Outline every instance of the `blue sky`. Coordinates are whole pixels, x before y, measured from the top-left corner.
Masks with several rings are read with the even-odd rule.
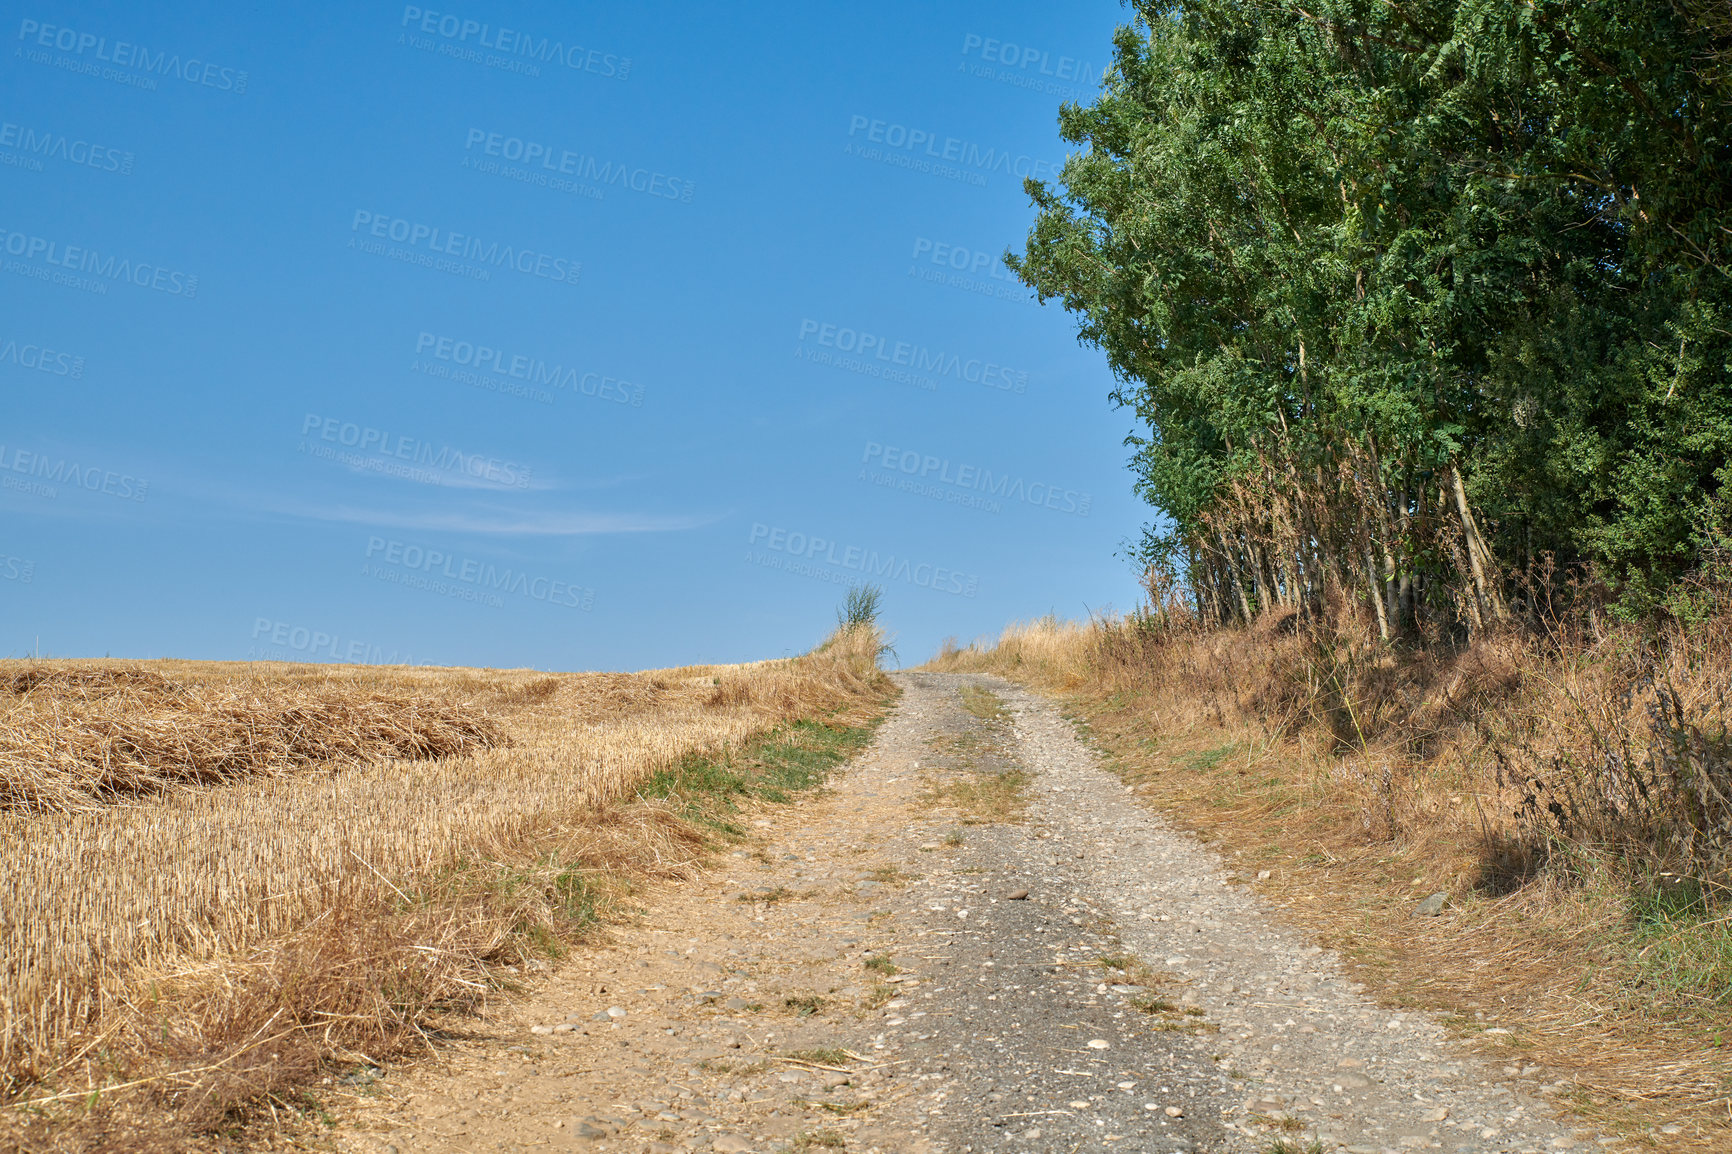
[[[0,70],[0,654],[385,661],[563,669],[634,668],[784,655],[819,640],[850,582],[876,582],[904,662],[1028,616],[1130,607],[1137,589],[1120,547],[1146,520],[1125,468],[1130,415],[1108,405],[1109,373],[1060,308],[1039,306],[997,263],[1032,219],[1019,173],[1050,174],[1066,155],[1054,123],[1060,101],[1089,98],[1125,11],[1114,3],[699,6],[510,4],[136,5],[8,4]]]

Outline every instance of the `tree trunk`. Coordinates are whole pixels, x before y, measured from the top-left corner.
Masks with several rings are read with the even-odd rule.
[[[1508,614],[1496,578],[1496,563],[1484,541],[1468,503],[1459,469],[1452,466],[1449,471],[1452,479],[1453,492],[1461,522],[1468,560],[1476,593],[1497,621],[1507,620]]]
[[[1381,638],[1387,642],[1391,637],[1390,626],[1379,584],[1378,577],[1369,545],[1363,551],[1364,564],[1367,576],[1371,583],[1370,598],[1376,612]]]
[[[1225,555],[1229,560],[1229,577],[1243,614],[1243,620],[1248,624],[1252,619],[1251,607],[1244,587],[1245,583],[1243,575],[1237,570],[1243,566],[1233,565],[1234,553],[1226,533],[1222,532],[1218,535]]]

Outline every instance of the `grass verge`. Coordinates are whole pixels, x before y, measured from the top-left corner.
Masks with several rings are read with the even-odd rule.
[[[743,805],[753,802],[786,803],[795,795],[820,786],[830,772],[869,744],[878,720],[865,725],[833,725],[817,720],[801,720],[779,729],[739,751],[707,756],[694,755],[645,779],[636,791],[642,800],[668,802],[681,817],[696,826],[734,840],[744,839],[747,830],[736,820]]]
[[[1504,637],[1456,652],[1407,654],[1342,637],[1331,652],[1270,620],[1256,629],[1148,638],[1131,622],[1070,626],[1049,622],[1011,629],[997,645],[950,652],[931,668],[998,673],[1052,694],[1140,800],[1219,850],[1230,868],[1327,947],[1386,1005],[1434,1011],[1502,1077],[1600,1129],[1670,1151],[1732,1149],[1732,916],[1711,881],[1689,882],[1680,867],[1645,857],[1637,828],[1625,826],[1622,843],[1560,835],[1548,798],[1567,814],[1588,813],[1585,794],[1567,792],[1569,766],[1605,766],[1610,790],[1617,758],[1646,759],[1650,725],[1660,738],[1655,765],[1715,768],[1724,746],[1712,695],[1718,648],[1677,639],[1654,683],[1674,684],[1672,704],[1643,705],[1641,682],[1620,680],[1618,646],[1550,653]],[[1415,916],[1423,898],[1445,894],[1442,916]],[[1158,998],[1147,1009],[1182,1024]]]

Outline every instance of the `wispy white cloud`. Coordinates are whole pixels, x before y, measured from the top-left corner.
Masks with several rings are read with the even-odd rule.
[[[296,504],[278,507],[277,511],[288,515],[313,520],[415,530],[485,534],[507,536],[570,536],[684,531],[713,523],[727,514],[710,515],[618,513],[550,510],[546,511],[493,510],[480,508],[416,511],[359,508],[346,505],[324,506]]]
[[[582,478],[557,478],[524,465],[512,464],[509,469],[500,469],[497,477],[477,476],[459,469],[442,469],[425,465],[407,465],[382,457],[369,457],[341,463],[341,467],[352,476],[453,489],[500,492],[594,491],[608,489],[647,479],[650,475],[641,473]]]

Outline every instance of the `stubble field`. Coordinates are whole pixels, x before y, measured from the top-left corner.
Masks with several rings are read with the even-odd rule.
[[[0,665],[0,850],[9,892],[0,909],[0,1137],[39,1148],[170,1144],[295,1106],[300,1086],[332,1061],[373,1060],[429,1040],[578,937],[612,898],[644,877],[680,875],[701,853],[701,829],[680,789],[680,766],[726,764],[765,736],[805,720],[844,730],[872,718],[885,692],[876,632],[856,628],[797,659],[624,674],[168,662],[10,662]]]

